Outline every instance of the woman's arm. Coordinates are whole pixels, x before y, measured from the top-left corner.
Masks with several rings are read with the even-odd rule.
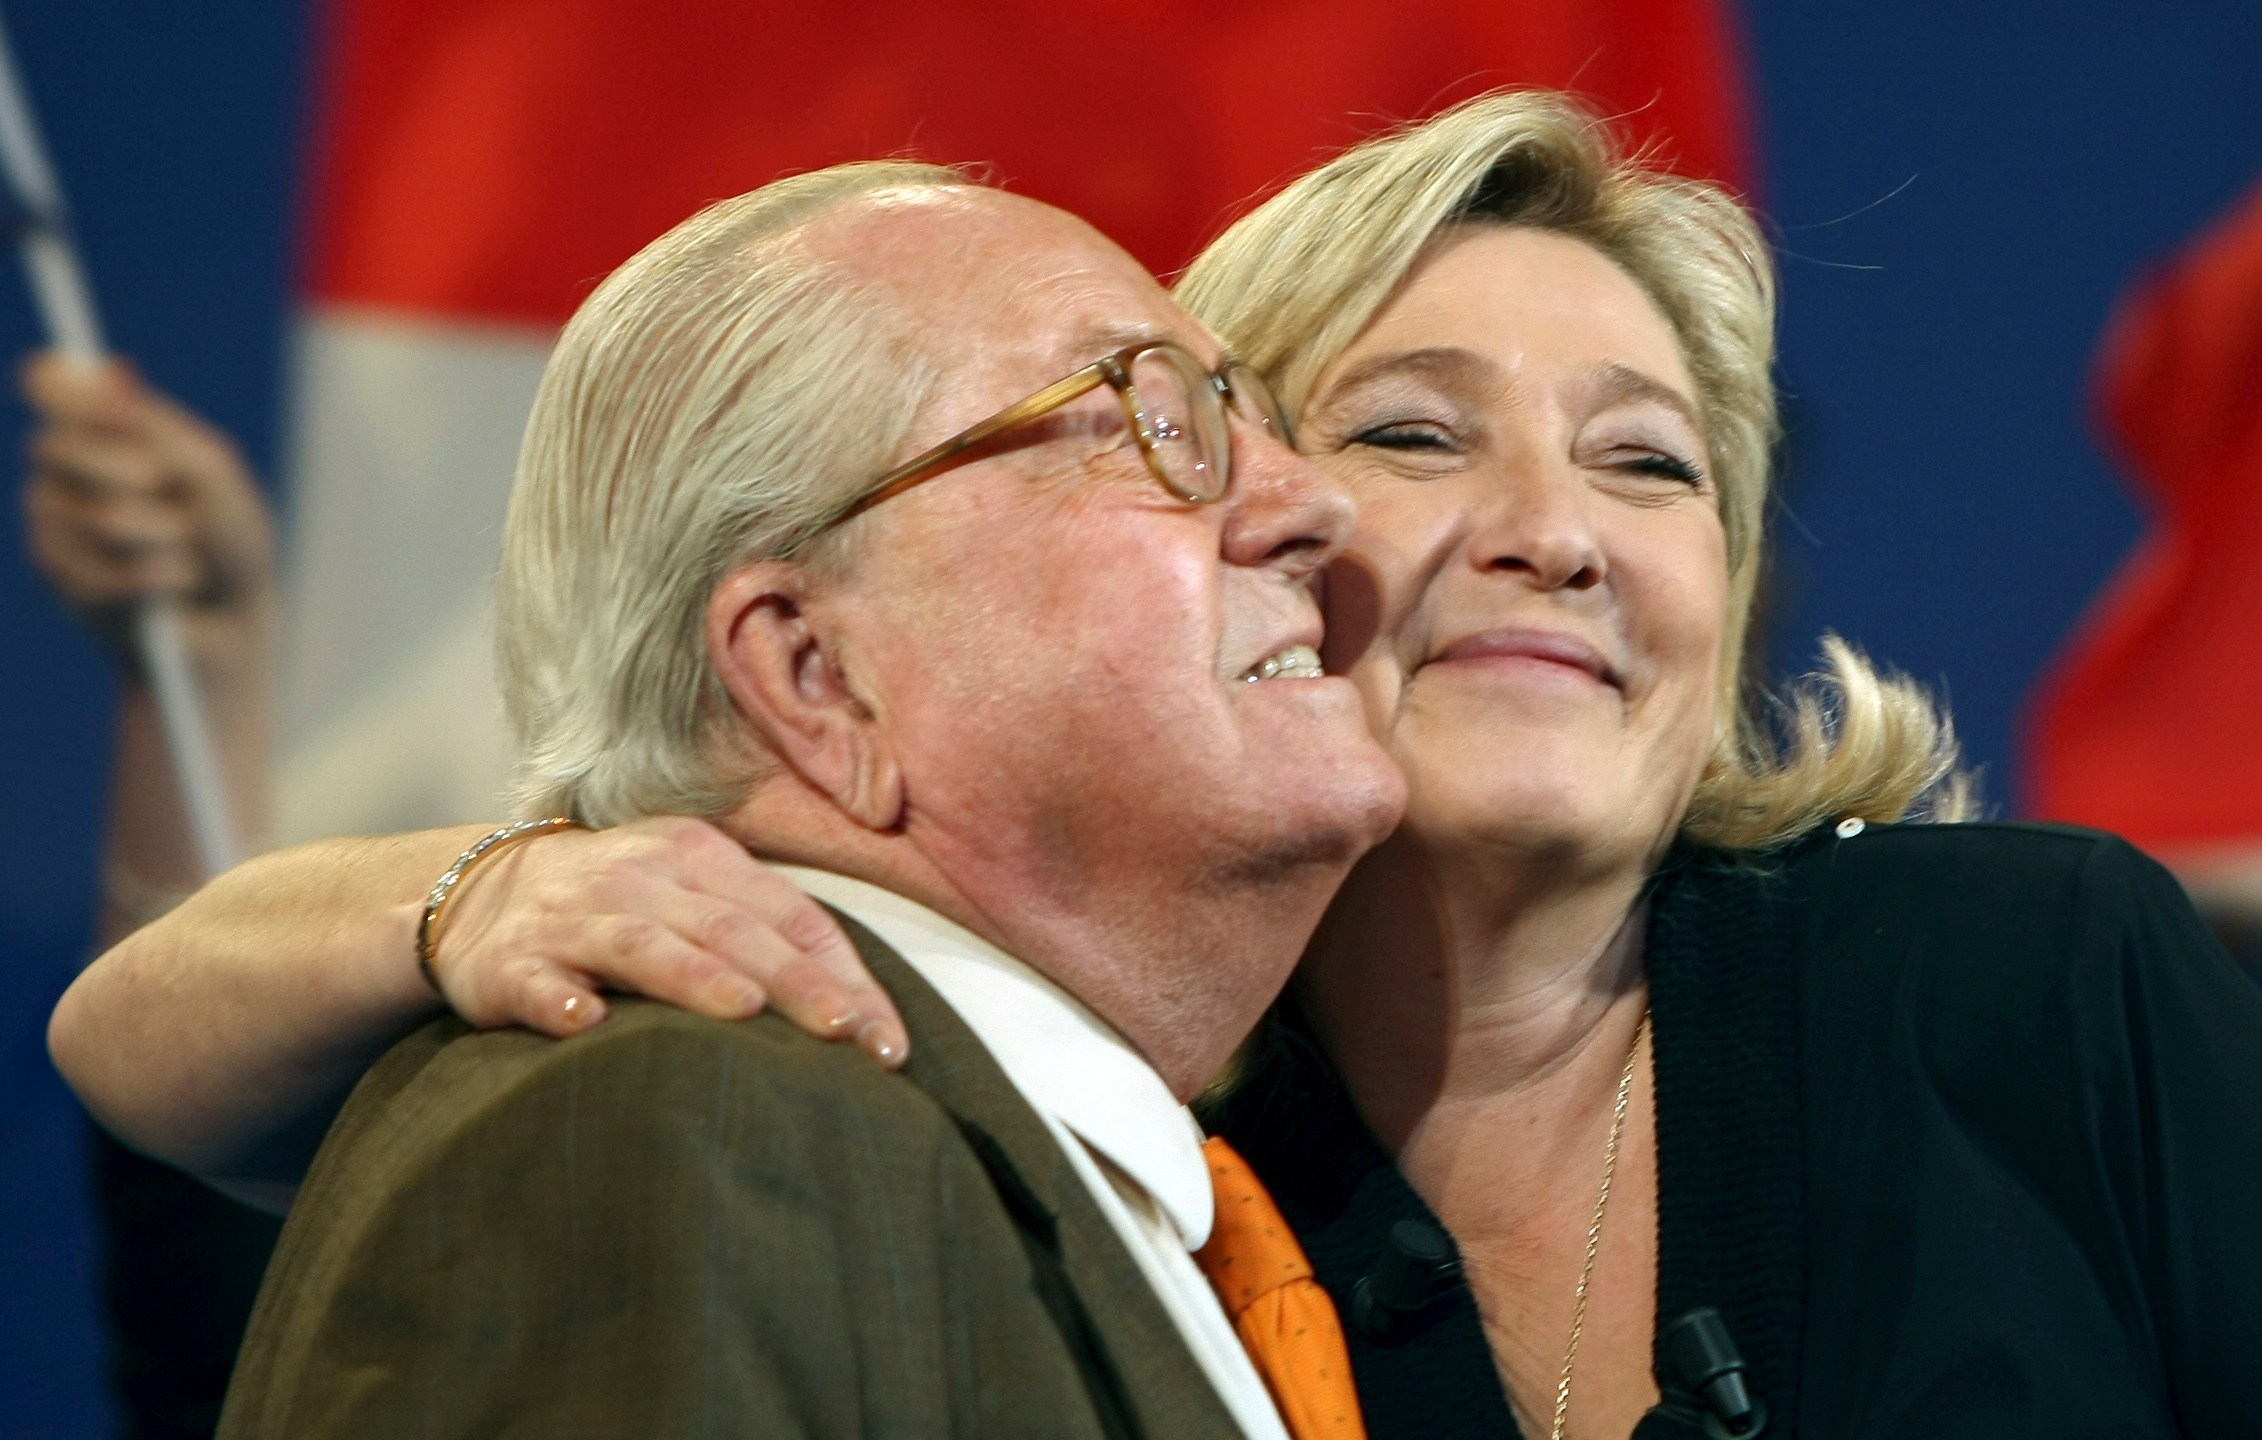
[[[415,931],[431,884],[485,828],[474,825],[385,838],[320,841],[247,861],[99,957],[62,997],[48,1036],[56,1064],[99,1120],[123,1140],[263,1203],[285,1202],[338,1108],[373,1058],[445,1006],[415,967]],[[817,1036],[852,1040],[887,1065],[900,1064],[909,1046],[900,1019],[829,915],[721,832],[696,820],[658,818],[596,832],[561,832],[521,842],[473,873],[460,888],[433,954],[446,1004],[479,1027],[522,1024],[555,1036],[573,1035],[604,1018],[600,988],[634,991],[719,1018],[744,1018],[768,1004]]]
[[[49,1025],[49,1048],[57,1066],[97,1120],[130,1145],[205,1176],[256,1202],[284,1201],[331,1117],[370,1060],[444,1005],[412,966],[384,963],[403,943],[412,946],[420,875],[427,887],[477,827],[386,839],[325,841],[257,858],[232,870],[116,944],[84,971],[63,996]]]
[[[104,954],[64,994],[48,1034],[55,1062],[99,1120],[129,1143],[263,1203],[286,1202],[328,1123],[371,1060],[444,1006],[416,969],[413,938],[430,885],[485,828],[460,827],[387,838],[326,840],[243,863]],[[471,875],[454,903],[433,958],[448,1003],[476,1026],[524,1024],[552,1035],[571,1035],[603,1019],[601,987],[635,991],[720,1018],[743,1018],[769,1003],[810,1033],[853,1040],[885,1064],[900,1064],[909,1044],[899,1018],[827,913],[710,825],[686,819],[652,819],[599,832],[565,832],[523,841]]]

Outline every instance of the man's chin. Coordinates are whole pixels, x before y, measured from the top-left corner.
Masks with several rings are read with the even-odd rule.
[[[1372,748],[1380,751],[1369,730],[1360,696],[1350,681],[1338,675],[1313,678],[1280,678],[1253,682],[1236,680],[1228,683],[1233,707],[1252,744],[1274,754],[1307,756],[1315,772],[1349,763],[1350,751]]]
[[[1339,748],[1316,760],[1291,792],[1275,795],[1239,852],[1213,871],[1219,887],[1258,889],[1312,885],[1323,902],[1359,858],[1394,830],[1403,812],[1407,792],[1401,774],[1361,731],[1359,744]]]
[[[1327,894],[1371,844],[1369,840],[1346,831],[1311,831],[1245,852],[1219,864],[1209,872],[1212,890],[1241,892],[1277,890],[1302,884],[1325,886]]]

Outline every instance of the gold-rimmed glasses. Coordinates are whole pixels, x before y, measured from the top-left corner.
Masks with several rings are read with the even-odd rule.
[[[1291,441],[1287,420],[1269,387],[1250,367],[1229,358],[1213,372],[1188,349],[1172,341],[1145,341],[1104,356],[905,462],[874,481],[833,522],[845,521],[923,482],[986,442],[1055,411],[1105,384],[1115,389],[1130,430],[1152,474],[1169,494],[1191,503],[1208,504],[1223,498],[1230,486],[1232,454],[1228,410],[1287,444]]]

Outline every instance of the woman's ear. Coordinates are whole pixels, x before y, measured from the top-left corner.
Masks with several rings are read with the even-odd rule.
[[[765,560],[731,573],[711,596],[707,619],[708,649],[722,682],[759,745],[850,818],[872,831],[892,830],[901,822],[904,800],[902,771],[883,726],[847,678],[840,652],[841,636],[815,619],[810,601],[823,582],[792,562]]]

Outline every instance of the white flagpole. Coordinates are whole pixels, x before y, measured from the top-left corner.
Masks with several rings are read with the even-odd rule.
[[[57,350],[88,367],[101,363],[106,348],[85,273],[67,229],[62,198],[22,88],[4,27],[0,27],[0,165],[22,208],[20,248],[36,305]],[[202,867],[209,877],[235,864],[237,845],[220,768],[176,613],[168,602],[144,603],[137,616],[137,636]]]

